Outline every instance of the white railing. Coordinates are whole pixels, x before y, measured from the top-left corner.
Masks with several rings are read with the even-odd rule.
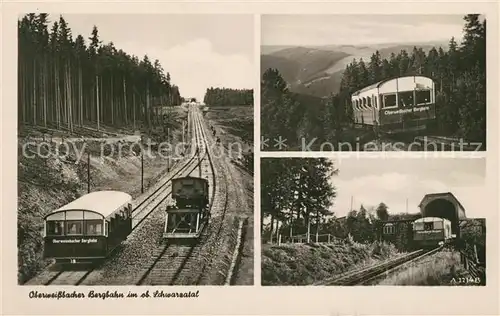
[[[307,234],[295,235],[291,236],[287,235],[278,235],[277,238],[273,238],[267,243],[280,245],[283,244],[294,244],[317,243],[336,243],[341,239],[331,234],[309,234],[305,233]]]

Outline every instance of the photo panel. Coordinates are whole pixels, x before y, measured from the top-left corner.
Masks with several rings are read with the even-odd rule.
[[[380,14],[341,15],[293,14],[288,15],[268,14],[261,17],[261,134],[260,147],[264,151],[486,151],[486,16],[482,14]]]
[[[39,12],[19,15],[18,24],[18,185],[18,285],[88,285],[252,285],[254,265],[253,154],[254,15],[82,14],[48,14]]]
[[[490,200],[486,186],[486,158],[354,158],[261,158],[261,249],[262,263],[261,280],[263,286],[299,286],[303,285],[330,286],[378,285],[387,286],[483,286],[487,285],[486,270],[486,221],[488,210],[478,206],[482,202]]]

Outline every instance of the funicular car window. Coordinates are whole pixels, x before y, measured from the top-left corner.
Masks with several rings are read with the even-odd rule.
[[[426,104],[431,102],[431,91],[429,90],[418,90],[415,92],[416,96],[416,104]]]
[[[85,235],[102,235],[103,230],[102,229],[102,221],[100,220],[86,220],[85,223]]]
[[[443,222],[435,222],[433,226],[434,229],[443,229]]]
[[[384,107],[392,107],[396,106],[396,94],[388,94],[384,95]]]
[[[84,221],[70,220],[68,221],[66,221],[66,234],[69,235],[80,235],[82,234],[83,222]]]
[[[367,100],[367,106],[370,107],[371,107],[372,103],[371,105],[371,97],[368,97]]]
[[[435,223],[431,222],[427,222],[429,223],[424,223],[424,230],[433,230],[434,225],[433,224]]]
[[[414,104],[414,100],[413,91],[406,91],[402,92],[399,92],[398,97],[399,95],[400,105],[406,107],[415,105]]]
[[[47,221],[47,235],[55,236],[59,236],[64,235],[64,226],[62,221]]]
[[[417,222],[415,223],[414,224],[414,230],[423,230],[424,228],[424,226],[422,222]]]

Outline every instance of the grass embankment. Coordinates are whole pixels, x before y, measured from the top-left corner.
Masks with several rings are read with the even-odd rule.
[[[39,137],[39,133],[33,130],[24,129],[22,135],[26,137],[18,137],[18,241],[18,282],[21,284],[35,275],[50,262],[42,258],[43,252],[43,216],[82,195],[87,193],[87,152],[91,153],[90,165],[91,191],[106,190],[117,190],[127,192],[136,198],[141,192],[141,159],[136,150],[139,146],[135,143],[127,142],[114,143],[103,146],[103,142],[94,141],[69,143],[69,151],[65,152],[65,147],[54,143],[37,148],[41,141],[33,141],[33,137]],[[144,155],[144,183],[145,189],[156,182],[166,170],[165,158],[159,155],[157,151],[152,150],[150,155]],[[180,131],[175,131],[173,145],[181,139]],[[31,142],[27,152],[29,156],[23,154],[23,146]],[[118,146],[122,146],[122,154],[118,154]],[[48,158],[40,156],[37,151]],[[66,139],[71,135],[64,135]],[[58,136],[64,134],[60,131]]]
[[[220,138],[221,143],[225,148],[232,162],[251,173],[253,172],[253,151],[254,147],[253,130],[254,123],[253,116],[253,106],[231,106],[209,107],[207,112],[205,113],[205,117],[209,123],[216,129],[216,136]]]
[[[253,120],[254,110],[253,106],[223,106],[221,107],[209,107],[206,117],[213,126],[214,124],[217,129],[217,136],[221,137],[221,143],[226,144],[240,142],[245,153],[249,149],[253,150],[253,133],[254,129]]]
[[[360,244],[343,240],[330,244],[302,244],[272,245],[262,245],[262,285],[308,285],[362,266],[368,265],[391,257],[397,254],[395,247],[389,244],[376,242],[372,244]]]
[[[469,279],[470,277],[468,273],[463,267],[460,262],[460,256],[458,252],[454,251],[443,251],[411,264],[403,270],[392,275],[388,278],[381,281],[378,285],[421,285],[426,286],[449,285],[479,285]]]

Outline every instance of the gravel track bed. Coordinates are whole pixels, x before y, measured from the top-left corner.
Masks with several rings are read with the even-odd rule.
[[[64,271],[64,272],[49,284],[52,285],[74,285],[84,277],[87,272],[88,271]]]
[[[161,253],[164,247],[159,247],[154,251],[154,255],[151,256],[153,263],[160,255],[161,257],[156,263],[153,270],[151,270],[148,274],[146,266],[141,277],[134,283],[138,283],[140,279],[142,279],[146,272],[148,275],[141,281],[141,285],[170,285],[175,277],[177,277],[178,270],[181,268],[184,261],[191,251],[191,246],[171,245],[163,255]]]
[[[22,285],[43,285],[45,284],[61,271],[56,270],[54,266],[49,266],[48,268],[44,270],[39,274],[29,280],[25,283]]]

